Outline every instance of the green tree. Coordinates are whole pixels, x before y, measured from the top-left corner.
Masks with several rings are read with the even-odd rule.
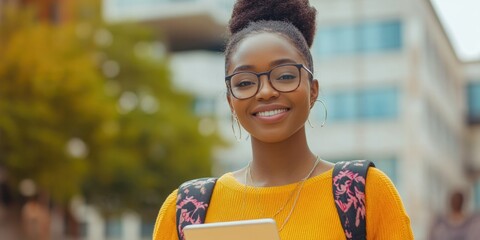
[[[192,112],[193,98],[186,94],[175,91],[170,83],[170,75],[165,58],[159,58],[163,52],[161,43],[155,42],[151,31],[133,24],[119,24],[117,25],[99,27],[96,33],[105,36],[105,43],[98,48],[101,53],[100,67],[110,78],[107,83],[114,98],[119,99],[120,114],[118,120],[115,124],[118,136],[115,140],[114,151],[103,151],[104,164],[97,165],[85,189],[91,200],[104,205],[103,209],[110,210],[117,209],[115,199],[122,199],[124,204],[134,206],[142,200],[143,209],[158,209],[159,205],[170,191],[177,187],[179,183],[193,177],[210,175],[212,148],[214,143],[220,143],[215,135],[207,137],[200,135],[198,129],[199,119]],[[100,187],[89,187],[103,183]]]
[[[210,174],[213,147],[221,142],[216,135],[202,136],[198,130],[199,119],[192,112],[192,96],[173,89],[166,55],[150,29],[133,24],[106,25],[96,18],[86,18],[80,14],[68,22],[54,25],[50,23],[36,21],[32,14],[6,7],[0,27],[0,166],[8,170],[13,185],[24,179],[32,179],[59,203],[65,203],[75,194],[83,194],[89,202],[97,206],[107,214],[116,213],[126,208],[133,209],[146,213],[152,213],[152,208],[157,209],[167,194],[186,179]],[[89,9],[88,13],[98,16],[98,5],[83,3],[79,11]]]
[[[32,179],[43,189],[48,190],[54,199],[64,203],[72,195],[77,193],[89,166],[85,152],[74,154],[69,153],[68,143],[76,139],[80,144],[93,145],[103,145],[101,126],[106,122],[114,118],[113,99],[106,96],[103,92],[102,76],[97,71],[88,54],[82,48],[80,42],[76,40],[72,26],[53,27],[47,24],[35,22],[31,14],[24,14],[10,8],[2,24],[1,29],[7,29],[1,34],[0,59],[0,162],[7,170],[15,185],[22,179]],[[12,27],[18,22],[17,28]]]

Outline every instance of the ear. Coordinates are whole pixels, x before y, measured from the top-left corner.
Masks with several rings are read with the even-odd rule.
[[[310,108],[314,108],[313,107],[318,97],[319,93],[319,84],[317,79],[313,79],[310,84]]]

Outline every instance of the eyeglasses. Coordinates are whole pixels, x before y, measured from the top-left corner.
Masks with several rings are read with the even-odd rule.
[[[285,93],[294,91],[299,87],[301,80],[301,68],[305,69],[311,76],[314,76],[312,72],[302,64],[283,64],[275,67],[268,71],[259,73],[251,72],[238,72],[225,77],[227,87],[232,95],[236,98],[241,100],[250,98],[256,95],[260,88],[260,76],[267,75],[270,86],[277,91]]]

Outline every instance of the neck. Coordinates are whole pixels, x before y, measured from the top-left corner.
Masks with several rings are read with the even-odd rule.
[[[253,159],[251,165],[251,172],[257,186],[275,186],[284,185],[297,182],[304,178],[314,165],[316,157],[309,148],[307,142],[304,128],[302,128],[293,135],[284,141],[273,143],[266,143],[252,137],[251,141],[252,145]]]

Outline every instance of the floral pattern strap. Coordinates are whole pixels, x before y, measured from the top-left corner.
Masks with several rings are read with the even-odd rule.
[[[187,225],[204,223],[207,211],[217,178],[202,178],[188,181],[184,183],[179,187],[178,192],[176,206],[176,223],[178,236],[179,240],[184,240],[183,228]]]
[[[364,160],[355,160],[353,161],[345,161],[336,163],[333,172],[332,180],[333,182],[333,193],[336,206],[345,234],[347,240],[362,240],[366,239],[366,227],[365,188],[367,172],[369,167],[376,167],[372,162]]]

